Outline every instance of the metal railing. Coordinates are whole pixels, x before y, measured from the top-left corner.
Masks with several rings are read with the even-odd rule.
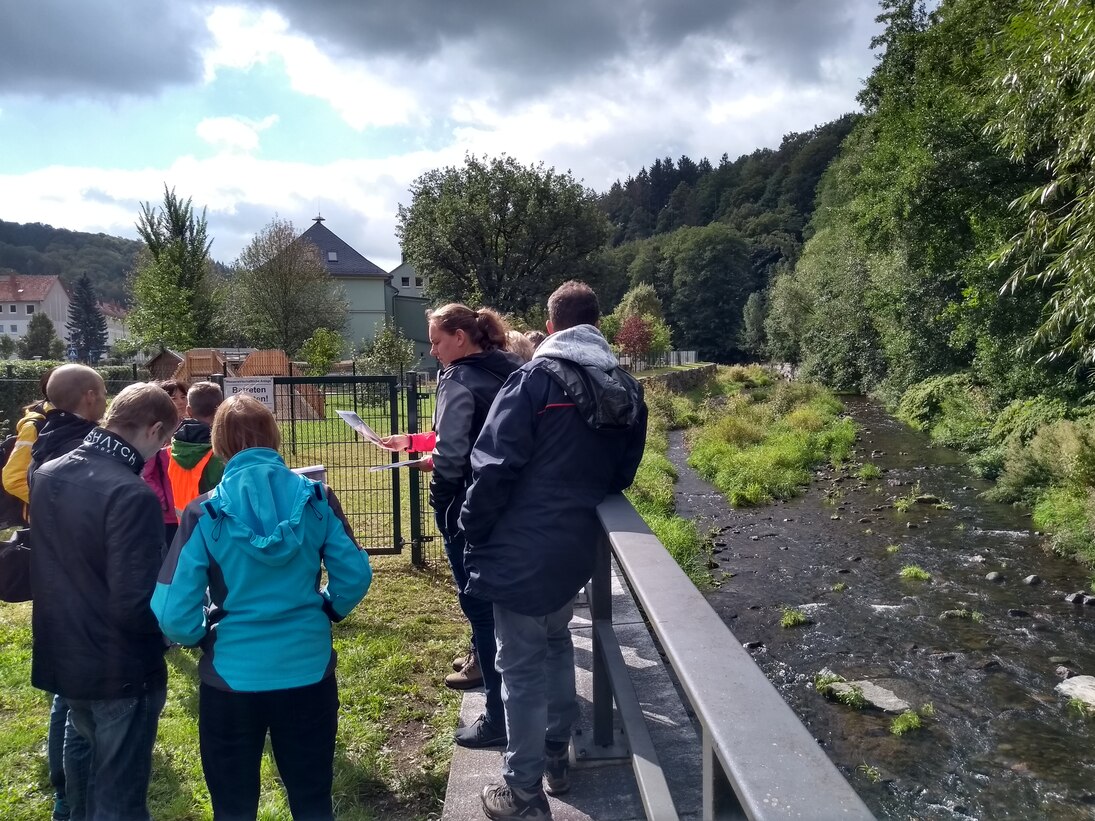
[[[701,727],[703,799],[702,819],[773,819],[806,818],[873,819],[873,815],[729,629],[623,496],[614,494],[598,507],[603,537],[590,590],[593,643],[593,701],[594,745],[607,746],[613,742],[613,701],[628,738],[636,780],[648,819],[673,821],[678,816],[612,626],[610,550],[644,613]]]

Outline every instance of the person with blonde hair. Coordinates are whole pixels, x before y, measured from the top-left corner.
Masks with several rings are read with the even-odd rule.
[[[368,557],[358,544],[331,488],[290,471],[278,453],[280,432],[273,414],[253,397],[240,394],[221,402],[213,419],[212,451],[226,462],[221,482],[210,492],[196,497],[183,511],[179,532],[164,562],[151,604],[166,636],[182,645],[200,646],[199,741],[202,765],[216,819],[254,819],[259,811],[261,758],[268,733],[293,818],[314,821],[332,819],[333,764],[339,705],[331,624],[346,617],[365,595],[373,577]],[[321,571],[326,570],[327,584],[320,587]]]
[[[518,331],[512,330],[507,332],[507,350],[517,355],[523,362],[527,362],[531,360],[534,354],[534,346],[527,336]]]
[[[119,392],[100,427],[94,427],[75,450],[38,466],[31,476],[30,510],[34,545],[31,556],[33,650],[31,684],[65,699],[73,728],[90,746],[88,760],[74,761],[75,747],[66,740],[64,752],[66,800],[73,819],[148,819],[147,794],[159,715],[166,700],[167,671],[164,659],[165,642],[149,604],[164,547],[163,522],[154,492],[139,476],[144,463],[168,442],[177,424],[177,412],[169,396],[155,384],[137,383]]]

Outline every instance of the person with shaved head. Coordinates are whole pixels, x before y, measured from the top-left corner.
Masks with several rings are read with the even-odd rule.
[[[29,406],[17,426],[17,439],[11,454],[3,469],[2,478],[5,490],[29,507],[31,475],[37,467],[76,448],[93,428],[106,410],[106,385],[99,373],[86,365],[66,364],[48,371],[44,376],[43,384],[45,401]],[[47,744],[47,757],[50,781],[54,789],[54,819],[61,821],[69,817],[64,761],[67,756],[79,774],[85,770],[89,752],[88,744],[80,737],[68,719],[68,706],[64,699],[55,695],[52,703]]]

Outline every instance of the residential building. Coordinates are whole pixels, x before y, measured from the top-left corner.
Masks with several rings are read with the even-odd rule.
[[[0,332],[14,338],[20,338],[26,334],[29,322],[36,313],[44,313],[52,322],[58,337],[67,339],[66,326],[69,309],[69,297],[58,277],[54,275],[42,276],[19,275],[13,272],[0,273]]]
[[[391,273],[393,287],[397,289],[400,296],[415,297],[419,298],[424,297],[424,291],[426,283],[424,277],[417,274],[412,264],[405,259]]]
[[[107,303],[99,302],[98,307],[106,322],[107,334],[107,346],[111,347],[121,339],[128,339],[127,326],[127,310],[116,303]]]
[[[318,249],[330,275],[342,287],[349,306],[347,325],[342,332],[353,348],[360,346],[362,340],[373,339],[377,326],[382,326],[386,318],[392,314],[392,301],[395,291],[391,284],[391,275],[366,258],[323,225],[324,217],[316,216],[313,225],[299,237],[311,243]]]

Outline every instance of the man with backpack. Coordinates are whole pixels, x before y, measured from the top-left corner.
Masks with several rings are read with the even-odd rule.
[[[623,491],[632,481],[644,449],[647,413],[641,386],[623,370],[597,327],[600,310],[595,293],[585,284],[571,280],[558,288],[548,300],[548,335],[531,360],[512,375],[498,394],[471,453],[472,481],[458,521],[468,541],[463,563],[468,575],[467,594],[493,602],[498,668],[502,678],[507,740],[502,783],[486,786],[481,799],[490,819],[549,819],[552,815],[540,780],[546,778],[547,793],[558,794],[569,789],[568,752],[572,726],[578,715],[572,641],[569,629],[574,597],[591,576],[600,529],[595,509],[607,494]]]

